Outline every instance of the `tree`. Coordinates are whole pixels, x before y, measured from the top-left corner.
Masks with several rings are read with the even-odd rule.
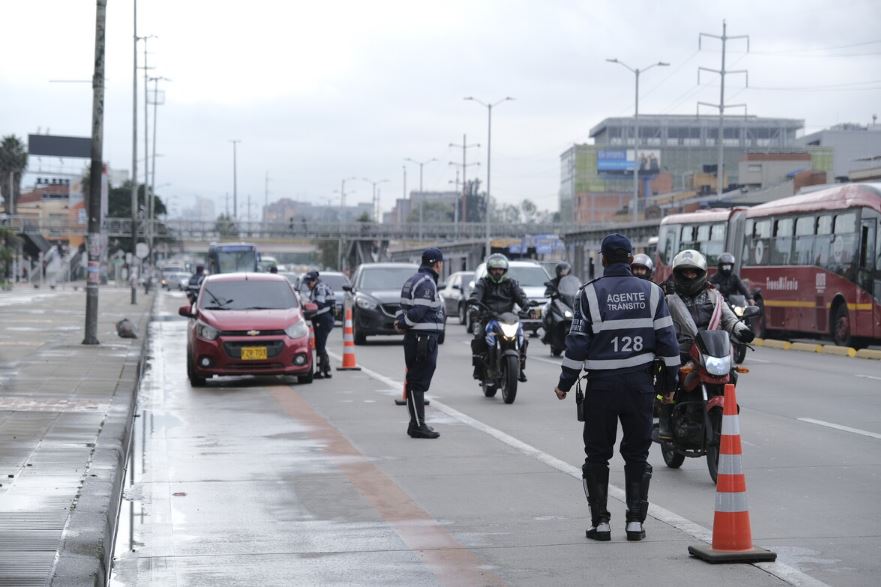
[[[422,217],[424,223],[450,223],[454,221],[454,216],[455,212],[453,203],[438,201],[428,201],[423,204]],[[408,214],[407,221],[411,223],[418,223],[420,219],[420,211],[418,205]]]
[[[222,237],[232,237],[234,238],[239,236],[239,228],[230,215],[222,213],[218,217],[215,223],[215,231]]]
[[[15,249],[18,241],[14,231],[11,227],[0,225],[0,285],[6,280],[12,278],[12,274],[11,267]]]
[[[520,205],[520,209],[524,223],[534,223],[538,221],[539,213],[536,204],[528,199],[524,199]]]
[[[496,207],[492,210],[491,219],[494,223],[517,224],[521,223],[521,212],[519,207],[512,204],[504,204]]]
[[[6,135],[0,143],[0,191],[6,211],[11,211],[10,190],[10,177],[12,181],[12,194],[14,194],[14,201],[18,201],[21,193],[21,184],[23,173],[27,169],[28,157],[24,143],[14,135]]]
[[[111,186],[108,195],[108,218],[131,219],[131,197],[132,181],[126,181],[121,186],[115,187]],[[139,184],[137,196],[138,200],[139,218],[142,220],[146,218],[147,209],[145,205],[145,188],[144,184]],[[159,195],[153,194],[154,206],[154,213],[157,218],[167,214],[167,208]],[[120,237],[113,242],[113,247],[118,247],[125,251],[131,251],[131,237]],[[160,223],[155,226],[157,235],[167,234],[168,230]],[[153,243],[166,242],[172,242],[172,238],[156,236]],[[83,181],[83,186],[89,186],[89,175],[86,171]]]

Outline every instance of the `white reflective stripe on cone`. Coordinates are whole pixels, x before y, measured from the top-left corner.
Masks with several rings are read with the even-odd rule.
[[[718,472],[719,474],[728,475],[743,474],[742,455],[737,455],[719,454]]]
[[[740,435],[739,417],[735,416],[723,415],[721,433],[723,435]]]
[[[748,511],[747,497],[746,493],[742,492],[733,493],[727,492],[717,492],[715,499],[715,511],[727,513],[744,512]]]

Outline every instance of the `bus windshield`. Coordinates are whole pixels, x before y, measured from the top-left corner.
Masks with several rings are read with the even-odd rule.
[[[239,244],[235,245],[220,245],[212,246],[209,252],[209,269],[212,274],[217,273],[254,272],[257,270],[257,251],[255,245],[245,244]]]

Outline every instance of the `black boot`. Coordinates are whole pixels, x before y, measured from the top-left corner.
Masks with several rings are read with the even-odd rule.
[[[591,513],[591,526],[586,532],[587,538],[599,541],[609,541],[611,537],[610,524],[610,514],[607,509],[609,469],[607,465],[585,464],[583,468],[583,486]]]
[[[659,439],[667,441],[673,440],[672,421],[673,404],[663,403],[659,405],[659,427],[658,431]]]
[[[628,541],[638,541],[644,539],[646,535],[644,525],[648,510],[648,494],[652,471],[651,464],[632,464],[625,465],[625,487],[627,511],[626,516],[626,533]]]
[[[424,423],[419,426],[417,426],[411,421],[407,433],[411,438],[434,439],[440,437],[439,433],[435,431]]]
[[[331,372],[330,359],[326,352],[320,356],[319,361],[319,370],[322,374],[324,378],[328,378],[328,379],[332,377]]]

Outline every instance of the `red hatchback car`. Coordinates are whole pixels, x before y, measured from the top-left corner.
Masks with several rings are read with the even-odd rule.
[[[179,309],[180,315],[191,318],[188,328],[187,371],[192,386],[202,386],[212,375],[296,375],[299,383],[311,383],[313,378],[313,359],[309,347],[309,331],[298,298],[287,279],[280,275],[251,273],[214,274],[205,278],[195,304],[183,306]]]

